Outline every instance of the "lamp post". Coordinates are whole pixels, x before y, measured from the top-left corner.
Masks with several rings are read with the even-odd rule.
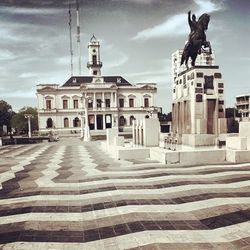
[[[84,141],[89,141],[91,140],[90,129],[89,131],[88,116],[88,104],[91,100],[91,98],[90,97],[85,95],[86,96],[82,95],[82,105],[84,101],[84,111],[85,117],[84,121],[85,119],[84,130],[83,127],[83,123],[82,121],[81,137],[82,139],[82,136]],[[82,119],[83,117],[83,112],[82,114]],[[84,136],[83,133],[83,129],[84,131]]]
[[[30,114],[26,114],[24,115],[27,120],[28,118],[28,137],[31,138],[31,124],[30,119],[34,116]]]

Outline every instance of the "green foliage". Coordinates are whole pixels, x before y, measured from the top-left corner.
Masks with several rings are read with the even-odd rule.
[[[26,118],[25,117],[26,114],[30,114],[34,117],[31,118],[31,131],[38,130],[38,115],[37,110],[36,108],[28,107],[23,107],[25,108],[20,109],[18,113],[14,115],[12,119],[11,120],[11,126],[16,129],[17,129],[18,132],[23,131],[28,132],[28,119]]]
[[[3,125],[6,125],[8,129],[9,132],[11,128],[11,124],[10,122],[12,117],[15,113],[12,109],[11,105],[9,105],[6,101],[2,100],[0,100],[0,136],[2,136],[2,133]]]

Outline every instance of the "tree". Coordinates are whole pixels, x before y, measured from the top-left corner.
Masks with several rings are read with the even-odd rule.
[[[28,130],[28,121],[26,117],[25,119],[25,114],[30,114],[34,117],[31,118],[31,131],[38,130],[38,115],[37,110],[36,108],[28,107],[22,107],[24,108],[20,109],[18,113],[14,115],[12,119],[11,120],[11,126],[16,129],[17,129],[17,132],[25,131],[27,134]]]
[[[11,129],[11,122],[10,122],[12,117],[15,113],[12,109],[11,105],[9,105],[6,101],[2,100],[0,100],[0,136],[2,136],[3,132],[3,125],[6,125],[9,132]]]

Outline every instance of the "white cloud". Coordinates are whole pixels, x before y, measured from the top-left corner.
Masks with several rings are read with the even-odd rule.
[[[21,78],[31,78],[39,76],[38,75],[38,73],[26,72],[27,73],[22,73],[18,76]]]
[[[169,36],[173,36],[187,34],[189,28],[187,24],[187,14],[185,13],[181,13],[183,14],[178,14],[173,16],[169,18],[164,22],[160,24],[150,28],[141,31],[137,33],[138,34],[131,39],[135,40],[148,40],[148,39],[164,37]],[[194,0],[194,2],[198,5],[198,9],[194,12],[198,15],[200,15],[205,12],[208,13],[221,10],[223,8],[222,1],[218,1],[216,4],[210,0]]]
[[[4,50],[0,50],[0,61],[11,60],[16,59],[17,57],[14,53],[6,49]]]
[[[35,8],[13,7],[1,7],[0,12],[1,13],[5,14],[22,15],[54,15],[58,13],[64,12],[66,11],[62,9],[58,9],[52,8],[54,9],[44,8]]]
[[[35,92],[36,91],[26,91],[18,90],[16,91],[1,93],[1,97],[4,98],[34,98],[36,97]]]

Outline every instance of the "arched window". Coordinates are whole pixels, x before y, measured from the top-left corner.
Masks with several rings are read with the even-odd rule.
[[[135,121],[135,117],[133,116],[134,115],[130,116],[130,124],[132,127],[133,121],[134,119]]]
[[[124,126],[126,123],[126,118],[125,120],[124,116],[121,116],[119,119],[119,126]]]
[[[96,55],[93,55],[92,58],[93,61],[93,65],[96,65],[97,63],[97,59]]]
[[[67,128],[69,127],[69,119],[68,118],[64,118],[64,127]]]
[[[53,126],[53,120],[50,118],[48,118],[47,121],[47,128],[52,128]]]
[[[73,120],[73,127],[80,127],[81,125],[80,119],[77,117]]]

